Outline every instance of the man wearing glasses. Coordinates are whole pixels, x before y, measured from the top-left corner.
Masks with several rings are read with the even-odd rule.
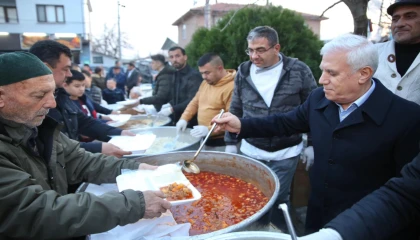
[[[294,58],[290,58],[279,52],[281,48],[277,33],[273,28],[266,26],[260,26],[251,30],[247,36],[248,48],[245,52],[249,55],[250,60],[243,63],[238,67],[230,109],[230,112],[240,118],[261,117],[289,111],[303,103],[311,92],[317,85],[310,69],[306,64]],[[279,203],[289,202],[289,192],[294,173],[296,169],[299,157],[303,149],[302,137],[299,133],[286,137],[258,138],[247,138],[242,140],[240,149],[241,153],[262,162],[271,168],[277,175],[282,186],[272,214],[273,223],[283,231],[287,231],[283,220],[282,213],[276,208]],[[227,131],[225,136],[226,152],[237,153],[238,139],[232,138]],[[313,157],[313,151],[311,147],[305,151]]]

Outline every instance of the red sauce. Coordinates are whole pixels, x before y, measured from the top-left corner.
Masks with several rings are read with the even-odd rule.
[[[198,174],[185,174],[188,179],[198,190],[203,195],[201,199],[189,205],[181,205],[172,207],[171,210],[177,223],[182,223],[191,222],[190,236],[211,232],[222,229],[240,222],[256,213],[259,210],[268,203],[268,198],[256,187],[252,184],[237,178],[212,172],[202,172]]]

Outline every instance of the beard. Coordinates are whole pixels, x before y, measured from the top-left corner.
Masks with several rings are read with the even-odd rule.
[[[17,106],[15,103],[11,102],[8,106],[9,111],[4,111],[1,113],[1,117],[8,120],[18,123],[24,124],[26,126],[30,128],[33,128],[38,126],[42,124],[44,117],[48,114],[49,110],[50,109],[41,109],[34,114],[30,114],[30,112],[24,109],[23,110],[21,106]]]

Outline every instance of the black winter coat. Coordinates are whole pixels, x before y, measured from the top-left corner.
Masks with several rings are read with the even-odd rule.
[[[154,85],[152,96],[150,97],[144,98],[140,100],[141,105],[142,104],[153,104],[156,110],[160,112],[162,105],[168,103],[171,99],[171,92],[173,88],[173,83],[172,81],[174,76],[175,70],[171,66],[167,65],[157,74],[155,82],[155,87]]]
[[[383,187],[364,198],[330,222],[326,227],[336,229],[345,240],[350,240],[354,239],[361,240],[374,240],[385,239],[407,226],[414,223],[420,223],[420,152],[415,159],[404,167],[401,173],[402,177],[398,178],[394,178],[387,182]]]
[[[248,137],[261,137],[286,136],[298,133],[311,132],[315,157],[310,173],[311,193],[309,201],[306,222],[307,232],[317,231],[343,211],[349,208],[365,196],[382,186],[390,179],[399,175],[402,167],[413,159],[418,152],[418,145],[420,138],[420,106],[413,102],[400,98],[384,87],[381,82],[375,79],[376,87],[368,99],[341,122],[339,118],[338,105],[326,98],[322,87],[314,90],[304,104],[287,113],[261,118],[247,118],[241,119],[241,130],[239,138]],[[397,239],[410,239],[402,237]]]
[[[174,111],[171,116],[173,123],[176,123],[180,118],[189,103],[193,98],[197,92],[203,80],[199,72],[187,65],[182,69],[175,72],[172,82],[172,86],[173,86],[172,90],[170,103]],[[194,121],[197,126],[197,121],[196,116],[188,123],[194,123]]]

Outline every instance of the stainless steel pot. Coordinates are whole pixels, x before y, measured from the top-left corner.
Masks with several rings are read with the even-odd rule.
[[[291,240],[291,239],[290,235],[281,233],[272,232],[252,231],[248,231],[246,232],[239,232],[223,234],[215,237],[208,238],[207,240],[256,240],[254,239],[263,240]]]
[[[171,127],[167,126],[169,127],[156,127],[143,129],[139,129],[129,130],[134,133],[142,135],[143,134],[152,134],[156,135],[156,138],[163,137],[169,137],[173,139],[175,139],[177,132],[176,127]],[[178,141],[188,143],[188,145],[184,146],[184,147],[172,149],[168,149],[159,153],[157,154],[159,154],[176,151],[191,150],[197,150],[199,146],[200,139],[194,137],[190,135],[190,130],[192,129],[187,128],[185,131],[181,132]],[[125,157],[131,158],[135,157],[153,155],[157,155],[155,154],[149,154],[145,153],[143,154],[133,155],[129,155],[125,156]]]
[[[202,171],[210,171],[237,177],[253,184],[257,187],[269,198],[269,202],[260,210],[250,217],[239,223],[220,230],[205,234],[198,235],[190,237],[190,239],[207,239],[222,234],[239,231],[250,230],[263,230],[268,231],[270,219],[269,218],[271,208],[275,202],[280,188],[280,183],[275,173],[265,165],[253,159],[241,155],[218,152],[202,151],[195,161]],[[162,165],[170,163],[176,163],[194,157],[195,151],[182,151],[144,157],[139,159],[140,162],[156,165]]]

